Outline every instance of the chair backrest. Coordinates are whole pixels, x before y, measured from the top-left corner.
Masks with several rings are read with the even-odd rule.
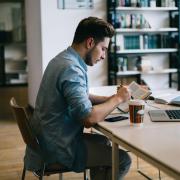
[[[32,148],[35,149],[39,150],[39,145],[38,141],[36,137],[33,133],[30,123],[30,118],[32,115],[33,109],[29,106],[25,107],[23,106],[19,106],[16,101],[14,97],[13,96],[10,100],[10,105],[12,109],[14,116],[14,117],[16,120],[20,131],[23,139],[26,144],[27,145]]]

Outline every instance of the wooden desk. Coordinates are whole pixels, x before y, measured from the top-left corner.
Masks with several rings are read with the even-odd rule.
[[[110,138],[112,142],[112,155],[113,159],[112,164],[113,175],[112,179],[115,180],[117,179],[118,169],[118,145],[120,145],[153,165],[165,172],[176,179],[180,179],[180,122],[172,122],[174,123],[168,122],[151,122],[148,112],[151,109],[155,109],[154,107],[147,105],[146,107],[144,121],[144,127],[136,127],[130,126],[129,121],[124,121],[112,123],[104,122],[98,123],[95,128]],[[111,87],[101,87],[101,95],[105,95],[107,89],[107,93],[115,92],[115,86]],[[167,108],[180,109],[180,107],[175,107],[164,105],[155,105],[160,108],[167,109]],[[96,92],[94,87],[92,92],[98,95],[99,89]]]

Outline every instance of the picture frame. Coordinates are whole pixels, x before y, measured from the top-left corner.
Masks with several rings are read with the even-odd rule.
[[[92,9],[94,5],[93,0],[57,0],[57,5],[58,9]]]

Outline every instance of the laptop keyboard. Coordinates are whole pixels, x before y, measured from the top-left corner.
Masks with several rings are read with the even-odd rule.
[[[180,110],[166,110],[166,112],[170,119],[180,119]]]

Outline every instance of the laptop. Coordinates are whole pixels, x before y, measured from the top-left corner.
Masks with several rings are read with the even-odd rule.
[[[149,113],[151,120],[151,121],[156,122],[177,122],[179,121],[180,123],[180,110],[150,110]]]

